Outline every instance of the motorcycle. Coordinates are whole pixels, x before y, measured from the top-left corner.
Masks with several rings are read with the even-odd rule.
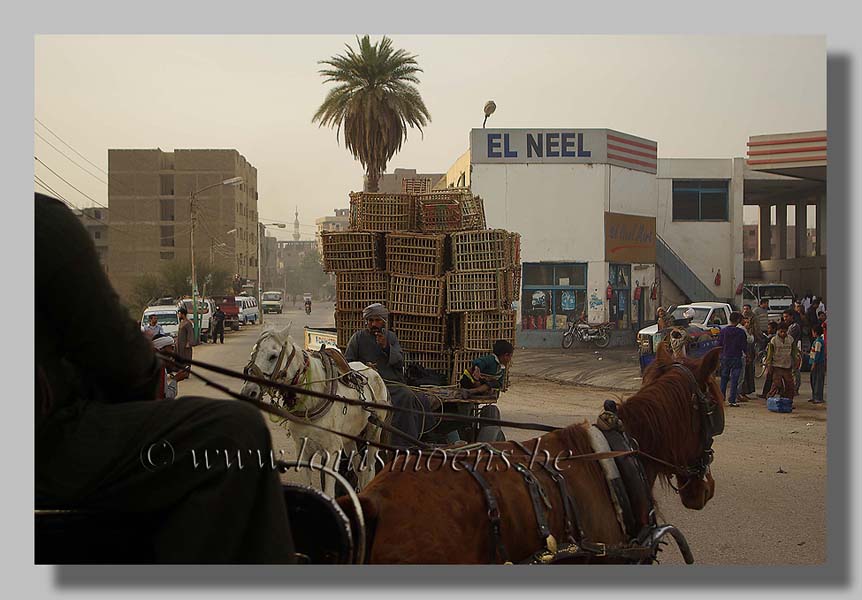
[[[582,315],[577,321],[573,320],[569,321],[567,330],[563,335],[561,342],[562,348],[567,349],[571,348],[576,339],[582,343],[588,343],[592,342],[596,347],[603,348],[607,347],[610,342],[610,332],[612,324],[608,322],[596,325],[587,323],[585,316]]]

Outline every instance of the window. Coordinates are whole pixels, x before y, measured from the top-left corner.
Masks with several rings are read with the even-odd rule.
[[[618,329],[625,329],[631,326],[630,313],[631,304],[630,300],[631,292],[631,265],[627,264],[609,264],[609,283],[612,289],[612,295],[609,305],[609,320],[616,323]]]
[[[99,240],[101,239],[101,232],[99,231],[94,231],[94,239]]]
[[[160,220],[165,221],[175,221],[175,199],[160,199]]]
[[[708,325],[713,326],[722,326],[728,324],[727,315],[723,309],[715,309],[709,319]]]
[[[160,194],[163,196],[174,196],[174,174],[159,174],[160,182]]]
[[[93,212],[95,219],[101,220],[101,211],[97,209]]]
[[[521,305],[523,329],[565,329],[567,320],[577,319],[579,314],[586,309],[586,264],[527,263],[523,264],[523,285]]]
[[[160,226],[160,246],[169,246],[173,247],[175,245],[174,240],[174,225],[170,225],[166,226]]]
[[[172,260],[176,257],[174,252],[161,252],[160,255],[160,259],[165,260]]]
[[[672,207],[672,217],[674,221],[727,221],[729,212],[728,199],[728,190],[729,182],[725,180],[674,180],[673,184]]]

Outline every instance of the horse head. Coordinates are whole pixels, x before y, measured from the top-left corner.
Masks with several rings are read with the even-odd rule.
[[[249,362],[244,370],[245,374],[267,379],[276,380],[280,370],[284,368],[285,350],[294,345],[290,336],[291,322],[283,330],[276,330],[272,329],[261,332],[250,354]],[[254,399],[260,399],[263,392],[261,386],[254,382],[246,381],[241,390],[242,394]]]
[[[644,452],[658,458],[661,462],[645,459],[647,471],[661,476],[669,483],[675,477],[680,498],[684,506],[691,509],[702,509],[714,495],[715,485],[710,468],[713,438],[724,431],[724,399],[713,375],[719,364],[720,348],[714,348],[700,359],[674,359],[666,345],[662,344],[657,348],[656,359],[644,374],[642,389],[620,406],[620,416],[638,442]]]

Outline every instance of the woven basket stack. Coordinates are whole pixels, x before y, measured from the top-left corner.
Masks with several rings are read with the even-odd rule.
[[[465,367],[478,356],[491,353],[494,340],[503,339],[515,343],[515,314],[510,304],[519,298],[520,278],[520,234],[497,229],[486,229],[483,202],[466,188],[450,188],[445,190],[420,193],[385,194],[377,193],[350,193],[350,231],[322,233],[324,270],[336,273],[336,324],[339,346],[344,348],[354,332],[365,326],[360,313],[364,307],[374,302],[384,303],[391,313],[389,326],[398,338],[405,356],[405,364],[417,363],[456,385]]]

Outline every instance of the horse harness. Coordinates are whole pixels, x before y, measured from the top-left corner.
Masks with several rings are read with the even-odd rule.
[[[550,531],[547,513],[553,508],[541,481],[524,464],[518,463],[512,466],[523,478],[532,502],[539,538],[544,541],[544,547],[522,562],[526,564],[549,564],[573,560],[607,557],[624,561],[643,564],[655,562],[662,538],[669,533],[674,537],[687,563],[694,561],[683,534],[672,525],[657,525],[653,496],[639,454],[638,442],[625,432],[614,401],[608,399],[593,428],[603,437],[609,450],[629,452],[622,456],[601,460],[613,462],[613,477],[605,470],[609,490],[622,530],[629,541],[619,547],[589,540],[578,518],[578,507],[575,499],[569,491],[566,480],[558,468],[547,461],[536,461],[556,486],[564,513],[565,543],[559,544]],[[719,410],[700,388],[690,370],[679,363],[673,365],[684,371],[693,385],[694,408],[700,416],[704,453],[696,465],[680,469],[688,476],[705,476],[712,459],[712,439],[723,431],[723,419]],[[491,535],[490,563],[500,560],[511,565],[502,536],[499,504],[492,488],[475,465],[461,464],[481,488],[488,510]],[[512,441],[527,457],[533,454],[523,443]],[[491,446],[482,446],[488,450],[496,451]]]

